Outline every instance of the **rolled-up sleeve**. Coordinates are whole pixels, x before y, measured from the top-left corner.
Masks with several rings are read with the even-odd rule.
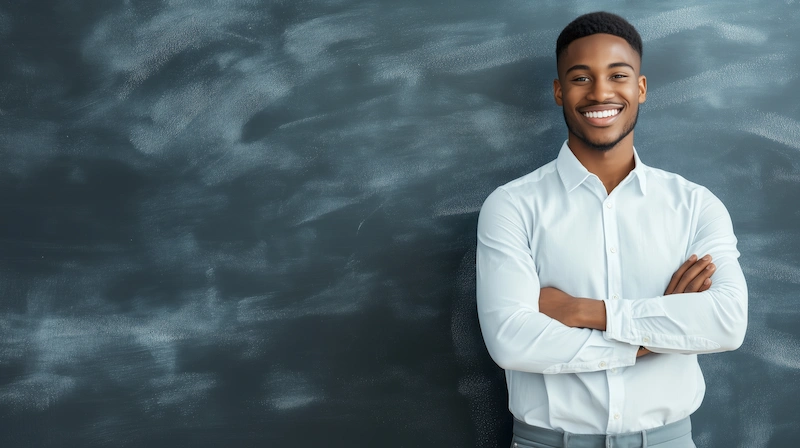
[[[497,364],[505,369],[548,374],[589,372],[634,365],[639,345],[605,338],[603,331],[568,327],[540,312],[538,304],[540,285],[527,234],[533,223],[526,222],[513,198],[501,187],[491,194],[484,203],[479,216],[476,260],[477,304],[480,325],[488,351]]]
[[[654,352],[665,353],[708,353],[734,350],[742,344],[747,326],[747,286],[738,260],[739,254],[730,216],[721,201],[705,188],[699,190],[698,210],[691,224],[694,236],[685,256],[711,254],[716,267],[710,289],[700,293],[690,293],[629,300],[606,301],[607,319],[605,339],[642,345]]]

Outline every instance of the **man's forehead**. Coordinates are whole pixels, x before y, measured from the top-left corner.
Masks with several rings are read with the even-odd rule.
[[[593,66],[599,65],[604,68],[611,64],[622,62],[626,63],[637,69],[640,65],[641,59],[637,51],[623,38],[609,34],[599,33],[577,39],[570,43],[557,63],[559,72],[577,64],[586,65],[592,68],[601,68]]]

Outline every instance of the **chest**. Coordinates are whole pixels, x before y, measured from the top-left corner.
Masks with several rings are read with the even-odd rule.
[[[529,230],[531,252],[542,286],[554,286],[576,296],[599,298],[608,298],[614,295],[631,298],[652,297],[662,294],[672,275],[688,256],[687,251],[691,243],[690,227],[691,217],[687,208],[649,202],[644,198],[633,197],[620,200],[610,198],[605,201],[595,198],[555,204],[539,203]]]

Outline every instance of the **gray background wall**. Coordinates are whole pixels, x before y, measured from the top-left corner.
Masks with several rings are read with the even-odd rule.
[[[5,1],[0,8],[0,446],[393,446],[508,446],[510,426],[502,373],[486,355],[477,323],[474,302],[474,253],[477,212],[484,198],[496,187],[553,159],[566,134],[561,113],[551,99],[555,38],[562,27],[580,13],[604,8],[624,15],[639,28],[645,41],[644,70],[651,88],[635,134],[642,160],[706,185],[723,200],[732,215],[751,295],[750,330],[738,352],[701,357],[709,392],[694,421],[698,447],[790,447],[800,436],[800,99],[800,5],[797,1],[616,2],[288,0],[162,1]]]

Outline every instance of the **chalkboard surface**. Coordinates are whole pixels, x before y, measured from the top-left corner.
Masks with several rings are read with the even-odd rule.
[[[352,447],[508,447],[511,423],[502,371],[488,358],[477,322],[474,287],[475,232],[479,207],[491,190],[552,160],[567,135],[560,110],[552,100],[555,36],[575,16],[601,8],[623,15],[639,28],[645,42],[643,73],[648,76],[649,95],[636,130],[636,145],[645,163],[680,174],[711,189],[726,204],[732,216],[750,292],[750,325],[745,343],[737,352],[700,356],[709,391],[693,422],[697,447],[795,447],[800,439],[800,6],[798,1],[616,2],[285,0],[57,0],[3,2],[0,14],[0,446],[161,447]]]

